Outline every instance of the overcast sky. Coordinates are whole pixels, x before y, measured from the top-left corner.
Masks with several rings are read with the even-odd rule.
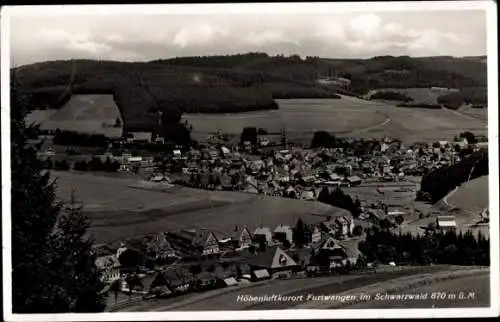
[[[10,27],[11,65],[17,66],[40,61],[77,58],[95,58],[108,60],[139,61],[182,56],[242,53],[251,51],[266,52],[270,54],[294,54],[338,58],[366,58],[378,55],[391,55],[428,56],[437,55],[468,56],[486,54],[486,17],[484,11],[414,11],[410,12],[359,12],[332,14],[289,14],[247,14],[147,15],[143,14],[129,15],[12,15]]]

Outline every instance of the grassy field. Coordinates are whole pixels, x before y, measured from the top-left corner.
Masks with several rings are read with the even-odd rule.
[[[219,115],[207,114],[184,114],[183,119],[193,125],[194,132],[206,134],[216,132],[219,128],[228,133],[240,134],[244,127],[251,126],[265,128],[269,132],[279,132],[284,128],[290,132],[307,133],[311,136],[315,130],[326,130],[334,132],[347,132],[372,126],[383,122],[386,118],[384,114],[375,110],[367,112],[366,105],[371,103],[361,100],[354,101],[343,98],[344,99],[305,99],[277,100],[280,110],[226,114]]]
[[[459,112],[477,119],[487,122],[488,118],[488,111],[487,107],[483,108],[474,108],[470,105],[464,105],[458,109]]]
[[[75,189],[77,200],[84,202],[84,212],[92,222],[90,231],[98,243],[115,241],[142,235],[183,228],[207,228],[222,232],[232,231],[236,225],[253,229],[261,224],[273,229],[280,224],[295,224],[300,217],[304,222],[319,222],[329,215],[348,214],[345,211],[322,203],[261,196],[251,194],[232,192],[219,192],[200,190],[177,186],[164,191],[139,189],[139,181],[131,178],[108,178],[94,175],[63,172],[53,172],[53,176],[58,177],[58,188],[57,195],[64,201],[68,201],[72,190]]]
[[[34,110],[27,115],[25,120],[27,125],[32,124],[42,124],[49,119],[55,114],[59,111],[57,110]]]
[[[376,185],[348,187],[341,189],[345,192],[349,194],[353,197],[356,197],[369,203],[381,200],[390,206],[392,205],[397,206],[408,206],[413,204],[416,196],[417,184],[406,182],[395,182],[389,186],[387,185]],[[413,189],[408,191],[401,189]]]
[[[484,176],[475,179],[463,184],[459,187],[457,191],[448,197],[447,200],[450,206],[471,211],[472,212],[480,212],[489,205],[488,187],[489,181],[489,176]]]
[[[285,127],[290,139],[310,140],[315,130],[325,130],[341,136],[368,138],[372,137],[379,138],[385,135],[398,138],[407,144],[422,140],[449,140],[461,132],[467,130],[480,134],[487,134],[486,121],[475,118],[453,111],[445,109],[436,110],[415,108],[401,108],[378,102],[362,100],[354,97],[343,96],[342,99],[301,99],[277,100],[280,110],[238,114],[211,115],[207,114],[186,114],[182,117],[193,125],[194,136],[205,137],[211,132],[215,132],[219,129],[229,133],[240,134],[243,127],[247,126],[264,127],[270,132],[278,132]]]
[[[121,136],[122,131],[121,127],[113,127],[117,118],[121,118],[120,113],[115,103],[112,95],[73,95],[69,101],[61,109],[57,110],[34,111],[27,117],[27,123],[35,122],[41,124],[41,129],[57,129],[102,134],[109,136]]]
[[[483,116],[472,116],[465,113],[443,109],[436,110],[413,108],[399,108],[389,104],[343,96],[342,99],[300,99],[278,100],[279,110],[221,114],[184,114],[182,119],[193,125],[193,137],[200,141],[220,129],[227,133],[238,136],[244,127],[251,126],[264,128],[271,133],[278,133],[285,128],[290,139],[295,140],[309,141],[315,131],[324,130],[343,136],[370,138],[371,137],[379,138],[385,135],[399,138],[405,143],[409,144],[421,140],[449,140],[462,131],[468,130],[478,134],[487,134],[487,119]],[[72,97],[68,104],[56,112],[50,111],[37,111],[28,116],[28,122],[40,122],[42,128],[56,128],[106,134],[112,136],[120,135],[122,129],[112,127],[119,114],[111,95],[78,95]],[[469,113],[480,113],[469,108]]]

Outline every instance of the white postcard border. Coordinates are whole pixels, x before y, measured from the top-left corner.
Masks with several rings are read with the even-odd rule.
[[[1,98],[2,186],[2,234],[4,319],[8,321],[102,321],[121,320],[127,321],[150,320],[221,320],[284,319],[378,318],[449,317],[478,317],[497,316],[499,312],[499,234],[500,221],[498,217],[499,212],[498,161],[498,83],[497,23],[496,4],[492,1],[458,1],[422,2],[391,2],[389,7],[382,2],[350,3],[296,3],[218,4],[196,5],[190,4],[180,5],[112,5],[103,10],[103,6],[35,6],[3,7],[1,14],[1,84],[2,94]],[[423,309],[378,309],[356,310],[285,310],[249,311],[182,312],[178,311],[158,312],[75,314],[37,314],[31,315],[11,314],[11,267],[10,248],[11,244],[10,197],[10,115],[9,106],[10,48],[9,44],[10,32],[10,16],[14,15],[83,14],[107,15],[111,14],[209,14],[228,14],[255,13],[264,14],[321,13],[350,11],[361,12],[394,11],[420,11],[424,10],[447,10],[487,10],[487,19],[488,98],[489,180],[490,214],[490,256],[491,260],[490,277],[491,308]]]

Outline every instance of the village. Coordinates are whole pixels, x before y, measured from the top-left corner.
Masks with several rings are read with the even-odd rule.
[[[224,232],[207,229],[186,229],[162,232],[98,246],[94,249],[97,257],[96,263],[106,287],[102,292],[115,293],[115,300],[120,293],[148,298],[165,297],[275,278],[303,278],[319,274],[348,273],[353,270],[373,269],[375,263],[368,263],[358,247],[365,229],[379,224],[382,219],[394,226],[405,219],[405,207],[392,208],[380,198],[376,203],[357,196],[349,196],[351,206],[332,204],[348,210],[339,215],[305,223],[299,218],[295,226],[284,224],[273,227],[260,226],[256,229],[235,225],[233,230]],[[476,137],[477,143],[469,144],[462,134],[453,141],[426,142],[405,146],[398,140],[387,138],[367,140],[341,139],[335,148],[297,146],[283,138],[275,143],[267,135],[257,135],[253,141],[240,140],[237,144],[229,145],[221,131],[196,148],[174,147],[171,153],[140,153],[123,150],[121,154],[109,152],[92,156],[88,164],[97,158],[103,163],[116,163],[116,172],[138,174],[150,185],[169,188],[178,185],[201,189],[234,191],[307,201],[322,200],[321,193],[361,187],[384,194],[380,189],[384,184],[397,185],[400,192],[412,192],[413,199],[421,176],[436,169],[459,162],[463,156],[486,145],[485,138]],[[152,133],[133,133],[124,140],[130,144],[164,144],[164,140],[152,138]],[[436,228],[449,229],[455,227],[454,217],[439,215],[436,219]],[[58,156],[50,146],[40,150],[40,155],[46,159]],[[77,166],[78,160],[72,167],[74,171],[81,170]],[[117,146],[123,147],[123,141],[116,141]]]

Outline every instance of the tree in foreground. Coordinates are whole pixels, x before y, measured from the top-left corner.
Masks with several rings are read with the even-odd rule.
[[[76,312],[98,312],[104,309],[100,283],[91,249],[92,241],[83,239],[88,226],[86,219],[78,208],[63,212],[60,203],[56,201],[55,186],[48,173],[43,171],[43,162],[37,158],[36,150],[26,143],[30,127],[26,127],[24,120],[27,113],[26,99],[18,95],[16,90],[17,86],[13,83],[11,95],[11,168],[12,173],[11,186],[12,205],[11,210],[12,252],[12,309],[14,313],[53,313]]]

